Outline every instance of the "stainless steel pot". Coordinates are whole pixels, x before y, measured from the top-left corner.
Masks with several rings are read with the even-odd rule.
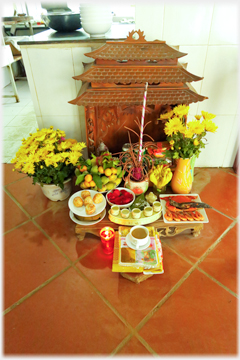
[[[46,25],[47,26],[59,32],[70,32],[81,28],[81,26],[80,13],[67,12],[61,13],[52,13],[48,12],[47,14],[41,16],[42,19]]]

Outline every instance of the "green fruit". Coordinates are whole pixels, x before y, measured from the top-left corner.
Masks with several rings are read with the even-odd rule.
[[[117,167],[117,177],[119,177],[119,175],[121,172],[122,168],[121,167]]]
[[[90,172],[93,174],[98,174],[98,167],[99,166],[95,165],[91,168]]]
[[[113,182],[109,182],[106,186],[106,188],[108,191],[114,189],[116,186],[117,185]]]
[[[99,188],[96,189],[100,192],[106,191],[106,185],[103,185],[101,189]]]
[[[90,160],[92,165],[92,166],[96,165],[96,158],[94,158]]]
[[[78,176],[81,174],[81,173],[77,167],[75,170],[75,175]]]
[[[90,189],[96,191],[98,190],[96,189],[98,189],[96,185]]]
[[[109,182],[109,178],[106,176],[102,176],[101,178],[103,186],[104,185],[105,185]]]

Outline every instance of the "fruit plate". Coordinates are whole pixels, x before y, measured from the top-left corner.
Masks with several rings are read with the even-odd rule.
[[[162,211],[161,209],[159,212],[153,212],[153,215],[148,217],[144,216],[143,211],[141,214],[140,218],[137,219],[133,218],[131,212],[128,218],[122,218],[122,216],[120,214],[116,216],[113,216],[110,211],[108,212],[109,216],[109,220],[120,225],[132,226],[139,225],[146,225],[158,220],[161,217]]]
[[[196,223],[207,223],[209,222],[205,209],[197,209],[199,212],[204,218],[204,220],[202,221],[195,221],[197,220],[189,221],[173,221],[175,220],[169,221],[164,216],[166,212],[166,201],[164,200],[163,199],[170,196],[172,197],[177,196],[197,196],[197,198],[192,202],[201,202],[201,200],[198,194],[187,194],[189,195],[183,194],[166,194],[164,195],[159,195],[160,201],[162,206],[163,218],[164,222],[170,224]]]
[[[129,203],[120,205],[112,203],[108,198],[108,194],[109,194],[114,190],[116,189],[113,189],[109,191],[108,192],[106,196],[106,199],[109,205],[112,206],[116,205],[120,208],[126,208],[130,207],[133,203],[135,199],[135,195],[133,191],[132,190],[121,187],[118,187],[119,192],[120,191],[123,190],[128,192],[133,195],[133,200],[130,202]]]
[[[74,215],[74,214],[70,209],[69,215],[72,221],[79,225],[88,226],[96,224],[102,220],[103,220],[106,214],[106,208],[103,212],[102,216],[98,220],[92,221],[81,221],[77,219]]]
[[[86,214],[85,207],[86,206],[78,207],[74,206],[73,201],[74,198],[79,196],[80,198],[83,191],[89,191],[92,198],[93,198],[95,194],[99,194],[99,192],[98,191],[90,190],[86,189],[86,190],[79,191],[73,194],[70,198],[68,202],[68,205],[71,211],[76,214],[83,217],[90,217],[94,215],[96,215],[103,211],[106,206],[106,200],[104,196],[103,195],[103,200],[102,202],[98,204],[94,204],[96,207],[96,209],[94,213],[90,215]]]

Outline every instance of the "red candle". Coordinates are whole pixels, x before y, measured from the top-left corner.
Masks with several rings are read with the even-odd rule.
[[[108,254],[112,254],[113,252],[114,246],[115,232],[112,228],[108,227],[103,227],[105,228],[101,229],[100,234],[101,241],[104,253]]]

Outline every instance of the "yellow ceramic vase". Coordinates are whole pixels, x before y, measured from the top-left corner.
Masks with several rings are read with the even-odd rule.
[[[190,169],[190,159],[184,159],[180,158],[176,160],[177,165],[172,179],[171,182],[171,187],[174,193],[181,194],[189,194],[192,188],[192,178]]]

